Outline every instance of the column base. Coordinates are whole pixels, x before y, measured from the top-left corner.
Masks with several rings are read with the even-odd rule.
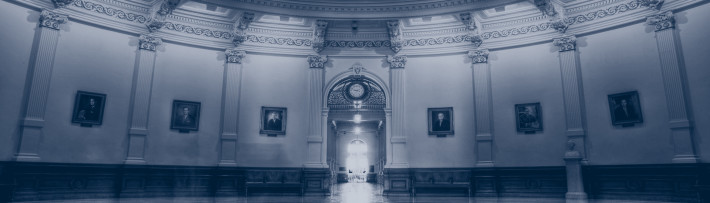
[[[693,155],[676,155],[672,160],[673,163],[698,163],[700,162],[697,156]]]
[[[411,196],[411,187],[410,172],[408,168],[389,168],[386,166],[384,173],[384,182],[385,180],[384,186],[383,195],[388,196]]]
[[[566,198],[566,202],[569,203],[586,203],[588,198],[586,193],[584,192],[567,192],[565,196]]]
[[[40,156],[39,158],[38,154],[30,153],[19,153],[14,157],[15,161],[22,162],[37,162],[41,161]]]
[[[131,158],[127,158],[129,159],[124,160],[124,164],[131,165],[144,165],[146,163],[144,159]]]

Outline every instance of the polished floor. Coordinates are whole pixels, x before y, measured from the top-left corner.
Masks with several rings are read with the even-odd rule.
[[[535,202],[548,203],[565,202],[563,198],[557,199],[525,198],[479,198],[457,197],[395,197],[383,196],[379,185],[367,183],[347,183],[334,185],[330,196],[321,196],[317,197],[303,196],[258,196],[242,197],[224,198],[202,197],[155,198],[137,198],[115,199],[88,199],[76,200],[32,201],[39,203],[123,203],[203,203],[309,203],[411,203],[456,203],[460,202],[469,203],[522,203]],[[639,203],[648,201],[630,201],[626,200],[622,201],[608,200],[590,200],[591,203],[597,203],[635,202]]]

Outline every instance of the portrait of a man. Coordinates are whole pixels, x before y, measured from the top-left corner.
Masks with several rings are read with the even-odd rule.
[[[430,135],[442,135],[453,134],[453,107],[447,107],[445,108],[428,108],[429,132]]]
[[[270,135],[284,135],[286,130],[286,108],[276,107],[262,107],[261,114],[261,126],[260,133]]]
[[[86,92],[82,91],[78,91],[75,99],[74,110],[72,120],[73,123],[79,123],[83,125],[101,125],[102,123],[103,113],[106,95],[105,94]]]
[[[171,129],[174,129],[182,131],[197,131],[199,128],[199,124],[200,102],[195,102],[175,100],[173,102],[172,118],[171,125]]]
[[[638,96],[638,92],[632,91],[633,92],[628,92],[610,95],[608,97],[611,116],[613,125],[622,125],[636,123],[641,123],[642,119],[639,99]]]
[[[529,103],[527,104],[516,104],[515,107],[517,130],[519,132],[541,131],[543,127],[542,124],[540,103]]]

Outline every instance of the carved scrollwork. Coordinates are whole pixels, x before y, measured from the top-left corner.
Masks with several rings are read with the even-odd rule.
[[[656,15],[650,16],[647,19],[647,24],[650,25],[654,26],[656,32],[668,29],[674,28],[675,26],[675,21],[674,14],[670,11],[664,13]]]
[[[44,27],[52,29],[59,30],[59,26],[63,24],[68,22],[68,17],[65,15],[57,13],[47,10],[41,10],[39,22],[40,20],[40,27]]]
[[[643,6],[647,7],[650,9],[656,10],[660,10],[665,0],[638,0],[638,3]]]
[[[246,56],[246,52],[242,50],[239,50],[235,48],[230,48],[225,50],[225,54],[227,58],[226,62],[229,63],[236,63],[240,64],[242,63],[242,59]]]
[[[363,85],[370,92],[361,100],[363,104],[361,108],[366,109],[383,109],[386,105],[386,101],[385,94],[382,88],[369,78],[361,75],[352,75],[338,82],[329,92],[327,102],[329,109],[353,109],[353,99],[345,95],[349,93],[347,89],[352,83],[358,83]]]
[[[254,18],[254,13],[245,12],[240,19],[234,26],[233,37],[232,41],[234,45],[238,47],[240,45],[248,39],[248,34],[247,36],[246,31],[253,20]]]
[[[481,49],[477,50],[469,51],[468,54],[469,57],[472,58],[472,63],[476,64],[479,63],[487,63],[489,52],[487,49]]]
[[[312,46],[313,50],[317,53],[321,52],[325,47],[325,38],[328,22],[323,20],[317,20],[316,23],[313,35],[313,42]]]
[[[563,20],[556,20],[550,22],[550,26],[558,32],[564,34],[569,27],[570,24],[567,21]]]
[[[157,47],[161,44],[162,44],[162,39],[151,35],[140,35],[139,40],[139,49],[151,51],[155,51]]]
[[[404,68],[406,68],[405,67],[407,60],[407,56],[405,55],[389,55],[387,59],[388,63],[389,61],[390,67],[391,69]]]
[[[390,49],[396,53],[397,53],[402,50],[402,48],[404,44],[404,40],[402,36],[401,23],[399,20],[390,20],[392,21],[387,21],[388,33],[389,33],[390,41]]]
[[[572,35],[568,35],[570,36],[566,36],[558,38],[553,39],[553,44],[559,48],[559,52],[571,51],[576,49],[576,37]]]
[[[55,8],[63,8],[67,6],[67,5],[71,5],[75,0],[52,0],[52,2],[55,6]]]

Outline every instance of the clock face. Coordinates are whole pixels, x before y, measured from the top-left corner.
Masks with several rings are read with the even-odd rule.
[[[365,89],[363,85],[358,83],[356,83],[351,85],[350,85],[348,90],[349,94],[352,98],[358,99],[362,97],[365,93]]]

